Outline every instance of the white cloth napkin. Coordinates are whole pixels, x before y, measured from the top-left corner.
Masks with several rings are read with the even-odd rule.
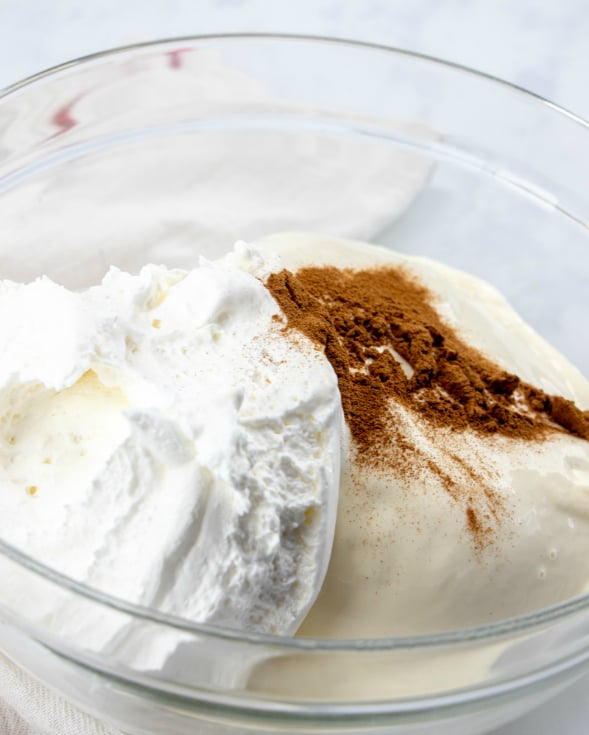
[[[47,275],[71,287],[85,286],[99,279],[110,262],[134,271],[140,258],[173,266],[186,266],[200,249],[210,258],[237,238],[252,239],[279,229],[301,229],[360,239],[371,239],[404,211],[424,186],[432,169],[430,163],[420,156],[368,138],[348,145],[336,136],[271,132],[255,138],[247,149],[242,138],[211,134],[189,150],[180,139],[166,142],[158,164],[153,155],[122,148],[117,153],[121,175],[113,175],[113,158],[88,160],[80,169],[64,169],[60,176],[14,190],[4,193],[2,222],[3,238],[20,243],[12,263],[5,259],[3,277],[27,281],[31,276],[29,261],[37,268],[47,260]],[[0,653],[0,735],[121,735],[82,712],[23,671]],[[208,72],[215,84],[208,84],[199,55],[200,67],[182,72],[194,75],[188,80],[200,85],[193,94],[212,89],[217,97],[224,91],[229,99],[245,95],[244,78],[234,81],[223,71]],[[70,114],[82,120],[96,102],[87,95]],[[59,90],[51,90],[46,120],[52,120]],[[180,100],[187,91],[180,75],[172,76]],[[98,225],[95,213],[98,206],[108,213]],[[258,103],[265,97],[256,89],[249,95]],[[152,99],[152,86],[146,83],[146,100]],[[159,188],[152,185],[157,164]],[[139,105],[135,81],[134,110]],[[110,93],[108,89],[96,89],[94,95]],[[45,188],[42,198],[38,195],[37,186]],[[63,212],[63,201],[69,202],[68,212]],[[252,209],[257,212],[257,221],[252,222]],[[23,249],[32,257],[22,258]]]
[[[0,735],[121,735],[118,733],[78,710],[15,665],[7,658],[0,654]]]

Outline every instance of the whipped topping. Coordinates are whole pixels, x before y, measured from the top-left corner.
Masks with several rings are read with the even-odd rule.
[[[306,338],[285,335],[283,317],[262,281],[274,264],[243,243],[224,259],[183,272],[149,264],[136,276],[112,268],[100,285],[75,294],[45,278],[26,285],[3,281],[0,289],[0,538],[60,572],[118,597],[182,617],[246,630],[280,633],[294,633],[318,593],[326,571],[333,537],[339,484],[343,421],[336,379],[330,365]]]

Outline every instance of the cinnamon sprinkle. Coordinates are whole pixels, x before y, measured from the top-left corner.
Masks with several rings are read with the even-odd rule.
[[[573,402],[558,396],[549,395],[502,369],[463,341],[453,329],[441,319],[434,307],[436,297],[407,270],[399,266],[359,270],[330,267],[305,267],[294,273],[284,270],[269,276],[266,285],[285,315],[288,328],[302,332],[324,351],[336,373],[345,417],[355,444],[358,465],[382,471],[401,462],[409,469],[416,460],[429,462],[396,427],[391,418],[391,401],[420,416],[433,429],[470,430],[480,435],[498,435],[526,441],[540,441],[559,431],[589,440],[589,412],[580,410]],[[465,503],[465,523],[479,547],[488,543],[491,528],[485,519],[500,515],[502,502],[491,486],[466,467],[471,476]],[[439,466],[433,468],[452,498],[461,492],[459,484]],[[483,507],[471,500],[474,487],[486,497]]]

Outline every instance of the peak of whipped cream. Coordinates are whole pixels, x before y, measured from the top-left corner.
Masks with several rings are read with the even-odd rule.
[[[273,258],[241,243],[226,258],[185,272],[148,264],[136,276],[112,268],[99,285],[75,294],[43,277],[27,285],[0,281],[0,486],[0,537],[47,565],[112,595],[189,619],[253,631],[294,633],[317,595],[326,572],[334,532],[343,437],[343,420],[335,374],[323,357],[306,338],[286,336],[280,311],[261,281],[274,266]]]

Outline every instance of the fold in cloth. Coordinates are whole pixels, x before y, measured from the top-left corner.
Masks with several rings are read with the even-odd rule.
[[[111,729],[72,706],[15,665],[7,658],[0,654],[0,735],[121,735],[116,731]]]

